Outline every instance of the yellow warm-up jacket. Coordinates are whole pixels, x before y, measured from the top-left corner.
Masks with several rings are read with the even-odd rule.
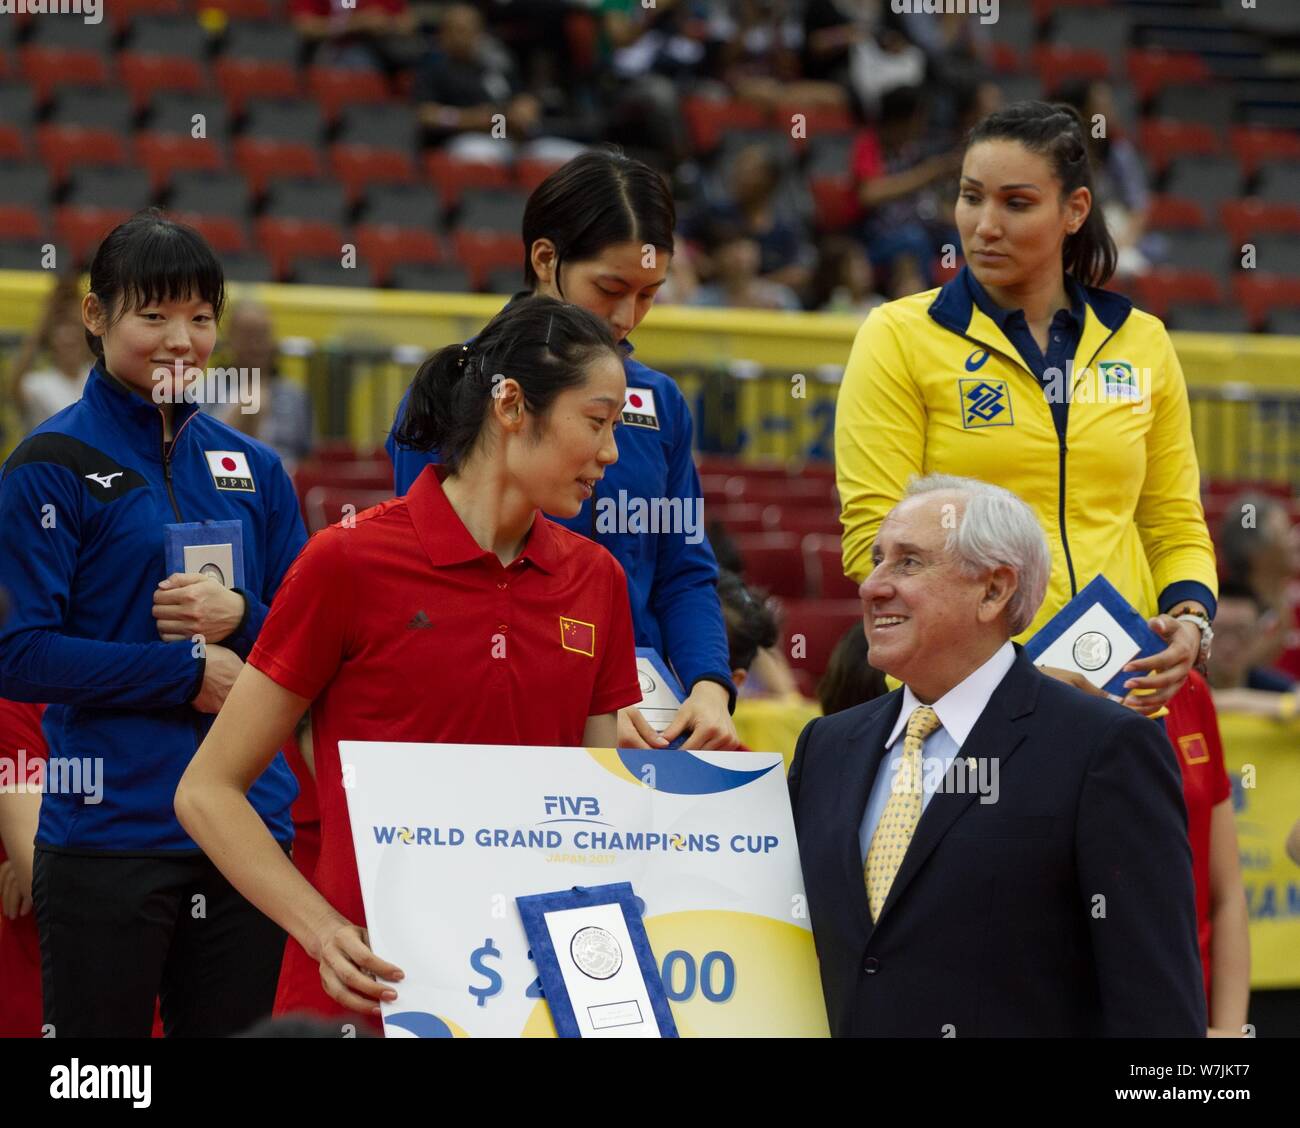
[[[1052,550],[1052,571],[1046,598],[1031,626],[1016,639],[1024,642],[1096,575],[1102,573],[1139,612],[1148,618],[1185,599],[1217,598],[1215,558],[1199,497],[1199,475],[1184,376],[1164,324],[1111,292],[1085,287],[1084,326],[1071,370],[1041,384],[999,326],[974,300],[963,273],[944,287],[887,303],[873,311],[856,335],[838,398],[835,427],[837,481],[842,505],[844,571],[858,582],[871,570],[870,550],[881,523],[913,476],[935,472],[973,477],[1003,486],[1020,496],[1037,514]],[[1059,438],[1048,396],[1064,396],[1068,384],[1070,401],[1063,440]]]

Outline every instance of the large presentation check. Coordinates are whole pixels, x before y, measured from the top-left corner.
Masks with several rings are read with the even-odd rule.
[[[756,1035],[827,1036],[828,1030],[781,756],[776,754],[340,742],[340,753],[371,947],[405,971],[396,1003],[383,1006],[386,1036],[555,1036],[515,898],[620,882],[631,883],[677,1028],[682,1036]]]

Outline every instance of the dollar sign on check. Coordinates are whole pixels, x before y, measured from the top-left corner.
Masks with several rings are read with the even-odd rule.
[[[500,992],[502,987],[502,977],[495,968],[484,963],[489,958],[499,958],[502,953],[494,946],[491,938],[486,938],[484,945],[471,952],[470,961],[473,972],[486,977],[488,981],[484,986],[468,986],[469,993],[476,998],[478,1007],[484,1006],[487,999]]]

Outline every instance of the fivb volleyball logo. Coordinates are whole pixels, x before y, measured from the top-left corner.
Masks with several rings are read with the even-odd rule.
[[[103,16],[102,0],[0,0],[0,16],[7,15],[81,15],[86,24],[98,24],[102,22]]]

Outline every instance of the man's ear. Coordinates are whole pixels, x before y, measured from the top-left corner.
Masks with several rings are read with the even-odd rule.
[[[996,620],[1004,611],[1007,604],[1018,589],[1018,577],[1015,569],[1008,565],[999,565],[989,573],[985,583],[985,589],[977,611],[977,617],[981,623],[990,623]]]

